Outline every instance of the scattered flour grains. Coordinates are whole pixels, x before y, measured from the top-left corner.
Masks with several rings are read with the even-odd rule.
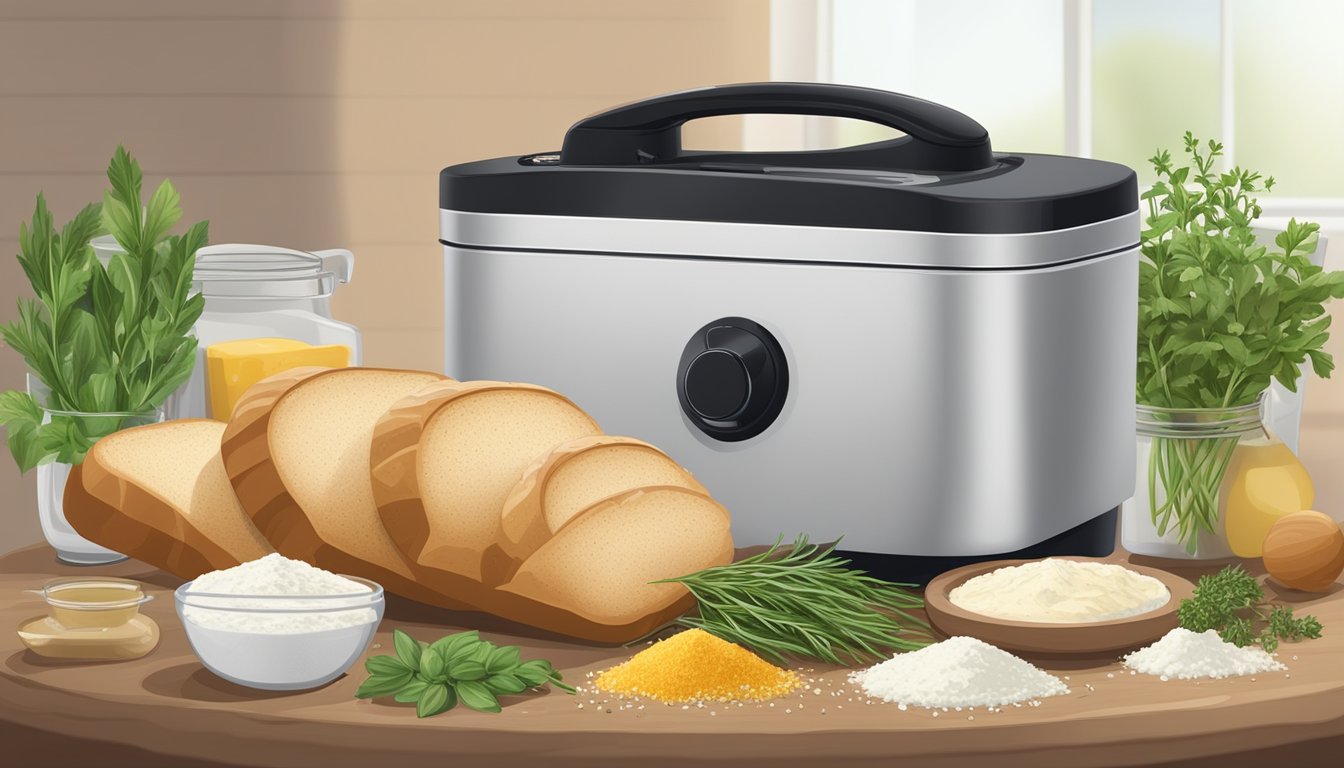
[[[1225,641],[1213,630],[1197,633],[1179,627],[1172,630],[1155,643],[1125,656],[1123,665],[1138,672],[1168,679],[1224,678],[1287,669],[1259,647],[1251,646],[1242,648]]]
[[[996,647],[970,637],[954,637],[922,649],[897,655],[887,661],[850,675],[850,680],[860,685],[869,695],[902,705],[930,708],[983,706],[995,707],[1020,703],[1068,693],[1068,687],[1056,677]]]
[[[201,575],[188,588],[182,611],[185,618],[201,626],[221,630],[265,634],[294,634],[357,626],[375,621],[377,617],[371,605],[371,589],[366,585],[299,561],[274,553],[238,566]],[[212,597],[207,595],[237,595],[241,597]]]

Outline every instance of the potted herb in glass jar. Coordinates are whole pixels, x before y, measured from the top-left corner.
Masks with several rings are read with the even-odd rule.
[[[1272,379],[1294,392],[1303,362],[1309,359],[1315,374],[1328,378],[1334,362],[1323,349],[1330,322],[1323,305],[1328,299],[1344,297],[1344,272],[1327,272],[1310,262],[1320,226],[1293,220],[1266,245],[1258,242],[1252,226],[1262,212],[1254,193],[1272,188],[1274,180],[1240,168],[1220,173],[1214,169],[1223,147],[1213,140],[1204,145],[1187,132],[1183,147],[1192,165],[1176,168],[1166,150],[1150,159],[1160,179],[1143,196],[1149,210],[1141,240],[1137,384],[1138,473],[1135,496],[1122,511],[1122,545],[1130,552],[1153,556],[1203,559],[1258,556],[1263,533],[1274,516],[1311,506],[1311,481],[1294,454],[1262,425],[1262,401]],[[1245,487],[1252,465],[1273,469],[1273,488],[1263,495]]]
[[[87,206],[58,232],[41,193],[30,224],[21,226],[19,260],[37,298],[19,298],[17,320],[0,327],[4,342],[23,356],[29,368],[27,391],[0,392],[0,422],[6,426],[10,451],[22,472],[37,468],[39,514],[44,534],[60,559],[77,564],[107,563],[124,558],[80,537],[65,520],[61,503],[67,475],[98,439],[117,430],[162,420],[164,400],[191,374],[197,343],[190,330],[203,308],[203,299],[192,291],[193,254],[207,242],[207,222],[198,222],[179,237],[167,234],[182,216],[176,189],[166,179],[145,204],[141,201],[142,175],[139,165],[119,146],[107,169],[111,186],[102,203]],[[89,240],[105,232],[114,237],[122,251],[103,264],[96,256]]]

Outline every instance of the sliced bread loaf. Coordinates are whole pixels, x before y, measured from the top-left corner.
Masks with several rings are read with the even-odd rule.
[[[385,530],[375,505],[368,470],[373,428],[388,407],[415,390],[447,378],[432,372],[366,368],[331,369],[307,367],[291,369],[259,381],[238,400],[222,442],[223,462],[239,501],[262,533],[280,553],[332,571],[369,578],[382,584],[388,591],[425,602],[455,608],[468,607],[450,596],[426,589]]]
[[[445,381],[423,388],[392,406],[374,429],[369,465],[374,495],[385,526],[402,551],[416,564],[435,571],[461,575],[491,585],[502,582],[517,565],[499,549],[501,509],[507,496],[534,459],[557,444],[578,437],[601,433],[597,424],[571,401],[551,390],[535,385],[487,381]]]
[[[236,499],[219,454],[224,423],[206,419],[186,419],[127,429],[98,440],[68,481],[63,505],[67,521],[85,538],[186,579],[258,558],[273,551]]]
[[[597,627],[658,626],[689,609],[693,603],[688,591],[680,584],[657,584],[649,582],[684,575],[731,561],[733,550],[728,511],[706,495],[680,487],[661,486],[631,491],[597,503],[571,519],[521,565],[510,581],[499,590],[540,603],[561,606],[581,620],[556,630],[583,637],[583,621]]]
[[[678,486],[708,495],[708,491],[683,468],[655,446],[631,437],[599,435],[579,438],[562,443],[537,458],[510,492],[503,505],[501,520],[502,538],[500,544],[507,554],[521,560],[531,554],[573,517],[599,501],[628,491],[651,486]]]

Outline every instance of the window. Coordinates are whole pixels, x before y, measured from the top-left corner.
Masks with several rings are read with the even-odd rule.
[[[1344,223],[1344,58],[1337,53],[1344,26],[1344,3],[1331,0],[997,0],[774,0],[772,7],[772,77],[840,82],[909,93],[962,110],[986,126],[996,149],[1073,154],[1123,162],[1139,172],[1141,185],[1152,179],[1147,160],[1159,146],[1178,153],[1185,130],[1224,142],[1228,161],[1276,176],[1275,194],[1262,197],[1269,225],[1291,215],[1314,220],[1340,235]],[[870,142],[888,134],[878,126],[800,117],[792,137],[811,147]],[[747,126],[747,146],[777,146],[791,137],[779,122],[755,117]]]

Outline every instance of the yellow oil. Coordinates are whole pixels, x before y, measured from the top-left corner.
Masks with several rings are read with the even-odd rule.
[[[47,595],[52,618],[62,626],[73,629],[118,627],[127,623],[138,613],[142,592],[132,587],[106,583],[89,582],[56,587],[48,590]]]
[[[1314,486],[1305,468],[1295,454],[1278,438],[1268,435],[1263,437],[1240,440],[1232,455],[1226,472],[1224,522],[1228,545],[1234,555],[1244,558],[1262,557],[1264,539],[1271,525],[1280,517],[1290,513],[1312,508],[1314,501]]]

